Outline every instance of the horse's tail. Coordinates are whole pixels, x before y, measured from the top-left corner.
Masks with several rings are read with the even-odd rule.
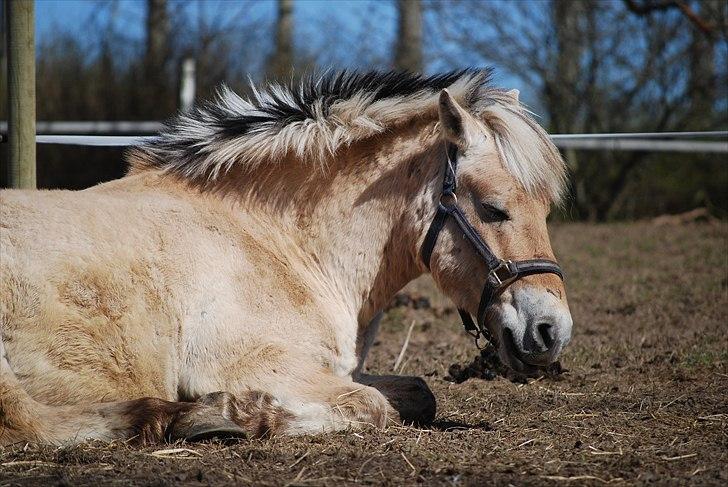
[[[0,446],[23,442],[33,442],[49,444],[73,444],[88,439],[108,441],[118,439],[149,443],[181,439],[196,440],[211,437],[258,437],[279,433],[284,429],[292,416],[290,412],[277,405],[269,395],[252,391],[243,397],[236,398],[229,394],[220,392],[205,395],[195,402],[176,402],[153,398],[144,398],[127,401],[57,406],[43,404],[32,398],[24,388],[10,367],[0,339]]]

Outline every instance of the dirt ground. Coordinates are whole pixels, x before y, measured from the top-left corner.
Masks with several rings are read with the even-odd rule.
[[[602,225],[569,224],[552,227],[552,241],[567,274],[567,290],[575,324],[572,343],[562,356],[563,373],[519,383],[500,376],[492,380],[470,379],[458,384],[446,380],[452,365],[467,366],[478,354],[469,337],[463,333],[449,302],[436,293],[429,280],[416,281],[388,312],[368,366],[372,373],[391,373],[411,323],[415,321],[410,342],[400,366],[403,374],[424,376],[438,399],[437,421],[429,428],[402,427],[310,437],[219,443],[163,445],[136,450],[123,444],[92,444],[60,449],[29,445],[0,450],[0,485],[336,485],[359,484],[511,485],[728,485],[728,224],[712,223],[657,227],[649,223]]]

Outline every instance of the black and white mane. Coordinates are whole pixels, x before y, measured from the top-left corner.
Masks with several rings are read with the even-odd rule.
[[[246,100],[223,85],[217,98],[171,120],[157,137],[137,148],[130,155],[130,162],[137,167],[155,167],[187,179],[213,181],[227,173],[233,167],[253,168],[292,156],[307,162],[321,163],[336,155],[339,149],[406,123],[415,117],[436,119],[438,94],[444,88],[473,114],[486,121],[492,130],[505,164],[527,189],[541,193],[553,200],[558,200],[564,184],[564,167],[561,158],[545,132],[531,117],[528,111],[507,91],[490,86],[491,69],[467,69],[430,76],[425,76],[403,72],[343,72],[308,77],[295,86],[272,85],[261,91],[251,84],[252,96]]]

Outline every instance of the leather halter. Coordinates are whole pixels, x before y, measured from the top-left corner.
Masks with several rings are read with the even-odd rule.
[[[557,262],[544,259],[536,259],[513,261],[501,259],[496,256],[467,219],[457,203],[456,191],[457,187],[456,179],[458,147],[447,141],[446,149],[447,159],[442,190],[438,204],[437,211],[423,242],[420,251],[423,262],[429,270],[431,257],[439,235],[449,216],[453,219],[482,260],[486,263],[489,272],[483,288],[475,322],[469,313],[462,308],[458,309],[466,331],[476,339],[476,345],[480,348],[478,341],[481,336],[491,341],[490,334],[484,322],[487,310],[498,296],[509,286],[518,280],[529,275],[546,273],[557,274],[563,281],[563,274]]]

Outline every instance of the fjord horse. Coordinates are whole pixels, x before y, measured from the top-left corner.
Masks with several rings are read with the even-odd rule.
[[[569,340],[572,326],[563,283],[555,272],[528,275],[490,295],[487,309],[478,314],[484,283],[499,279],[471,242],[478,238],[502,261],[554,261],[545,222],[551,206],[560,199],[566,177],[563,161],[548,137],[520,104],[515,93],[491,87],[486,71],[468,70],[427,77],[398,73],[344,73],[309,79],[294,87],[271,86],[245,99],[223,88],[218,99],[170,121],[163,133],[129,153],[130,171],[124,178],[80,191],[3,191],[0,195],[0,445],[29,441],[64,445],[86,439],[156,441],[212,437],[309,434],[371,424],[382,427],[393,421],[429,422],[435,416],[435,398],[421,378],[365,376],[361,369],[377,328],[375,316],[402,286],[428,271],[440,289],[495,339],[502,360],[519,371],[553,362]],[[454,201],[473,231],[469,238],[456,218],[438,218]],[[434,218],[439,228],[423,259],[422,248]],[[443,202],[443,188],[451,183],[459,199]]]

